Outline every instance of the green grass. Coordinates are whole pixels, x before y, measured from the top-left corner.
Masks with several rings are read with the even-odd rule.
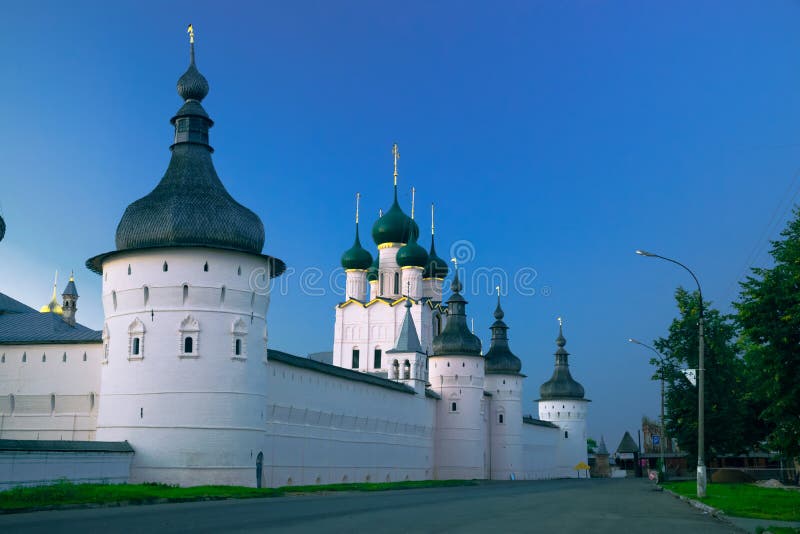
[[[791,527],[770,526],[768,527],[757,527],[755,531],[758,534],[762,534],[766,532],[773,534],[795,534],[800,533],[800,529],[796,529]]]
[[[125,503],[140,504],[160,502],[182,502],[198,500],[235,498],[239,499],[272,497],[290,494],[320,492],[353,491],[382,491],[400,489],[475,485],[478,481],[462,480],[446,480],[442,481],[412,481],[381,483],[361,483],[303,486],[289,486],[278,488],[264,488],[260,489],[236,486],[207,486],[183,487],[158,484],[75,484],[65,481],[51,485],[32,487],[22,487],[0,492],[0,510],[11,511],[64,505],[85,504],[102,504]]]
[[[708,484],[706,497],[698,500],[708,505],[723,511],[727,515],[752,518],[794,521],[800,521],[800,491],[775,488],[764,488],[749,484]],[[665,482],[663,486],[667,489],[684,496],[696,499],[696,481],[683,481],[681,482]]]

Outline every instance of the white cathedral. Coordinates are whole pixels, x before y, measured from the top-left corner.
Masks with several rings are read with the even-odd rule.
[[[19,455],[43,450],[95,455],[93,462],[75,462],[67,477],[76,480],[152,481],[185,485],[218,484],[272,486],[435,479],[535,479],[580,476],[576,466],[587,462],[586,425],[588,403],[583,388],[570,374],[564,336],[559,329],[553,376],[541,386],[537,417],[523,415],[521,360],[511,352],[499,296],[489,351],[483,352],[480,341],[467,326],[462,284],[456,267],[448,295],[442,294],[449,263],[436,256],[432,232],[429,252],[419,244],[419,226],[398,205],[396,146],[393,203],[371,228],[377,251],[376,259],[361,245],[356,215],[355,242],[340,258],[347,276],[346,299],[336,307],[332,365],[268,348],[269,279],[282,275],[285,263],[262,253],[266,235],[260,217],[231,198],[213,168],[208,132],[213,123],[201,104],[210,87],[196,67],[192,42],[190,65],[176,85],[184,104],[170,121],[176,129],[168,169],[152,193],[128,205],[116,230],[116,250],[88,259],[87,267],[102,277],[103,329],[97,332],[76,323],[78,292],[72,276],[58,303],[55,286],[51,302],[38,311],[0,292],[0,474],[26,484],[47,479],[27,474]],[[128,458],[121,474],[102,476],[103,455],[125,452]],[[0,240],[7,228],[0,217]]]

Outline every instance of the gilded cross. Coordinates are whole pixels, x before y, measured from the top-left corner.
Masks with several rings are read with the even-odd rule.
[[[394,160],[394,185],[397,186],[398,169],[399,151],[397,143],[394,143],[392,151]]]
[[[188,35],[189,33],[190,44],[193,44],[194,42],[194,34],[193,25],[191,24],[189,24],[187,30]]]

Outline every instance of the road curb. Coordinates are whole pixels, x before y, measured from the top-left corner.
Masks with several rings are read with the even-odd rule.
[[[750,533],[749,531],[740,527],[730,520],[728,516],[722,511],[696,500],[676,493],[661,486],[659,486],[663,491],[696,508],[705,512],[735,529],[740,532]]]

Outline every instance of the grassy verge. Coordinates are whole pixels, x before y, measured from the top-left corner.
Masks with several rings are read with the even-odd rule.
[[[463,480],[446,480],[442,481],[412,481],[381,483],[361,483],[303,486],[293,486],[260,489],[236,486],[207,486],[183,487],[160,484],[74,484],[64,481],[52,485],[32,487],[22,487],[0,492],[0,511],[15,511],[34,508],[81,504],[104,504],[123,503],[140,504],[160,502],[180,502],[204,500],[236,498],[240,499],[272,497],[290,494],[320,492],[351,491],[382,491],[400,489],[475,485],[477,481]]]
[[[800,491],[782,489],[778,488],[764,488],[749,484],[708,484],[706,497],[698,500],[708,505],[721,510],[726,514],[733,516],[790,521],[800,521]],[[684,481],[682,482],[665,482],[663,486],[667,489],[684,496],[696,499],[696,481]]]

